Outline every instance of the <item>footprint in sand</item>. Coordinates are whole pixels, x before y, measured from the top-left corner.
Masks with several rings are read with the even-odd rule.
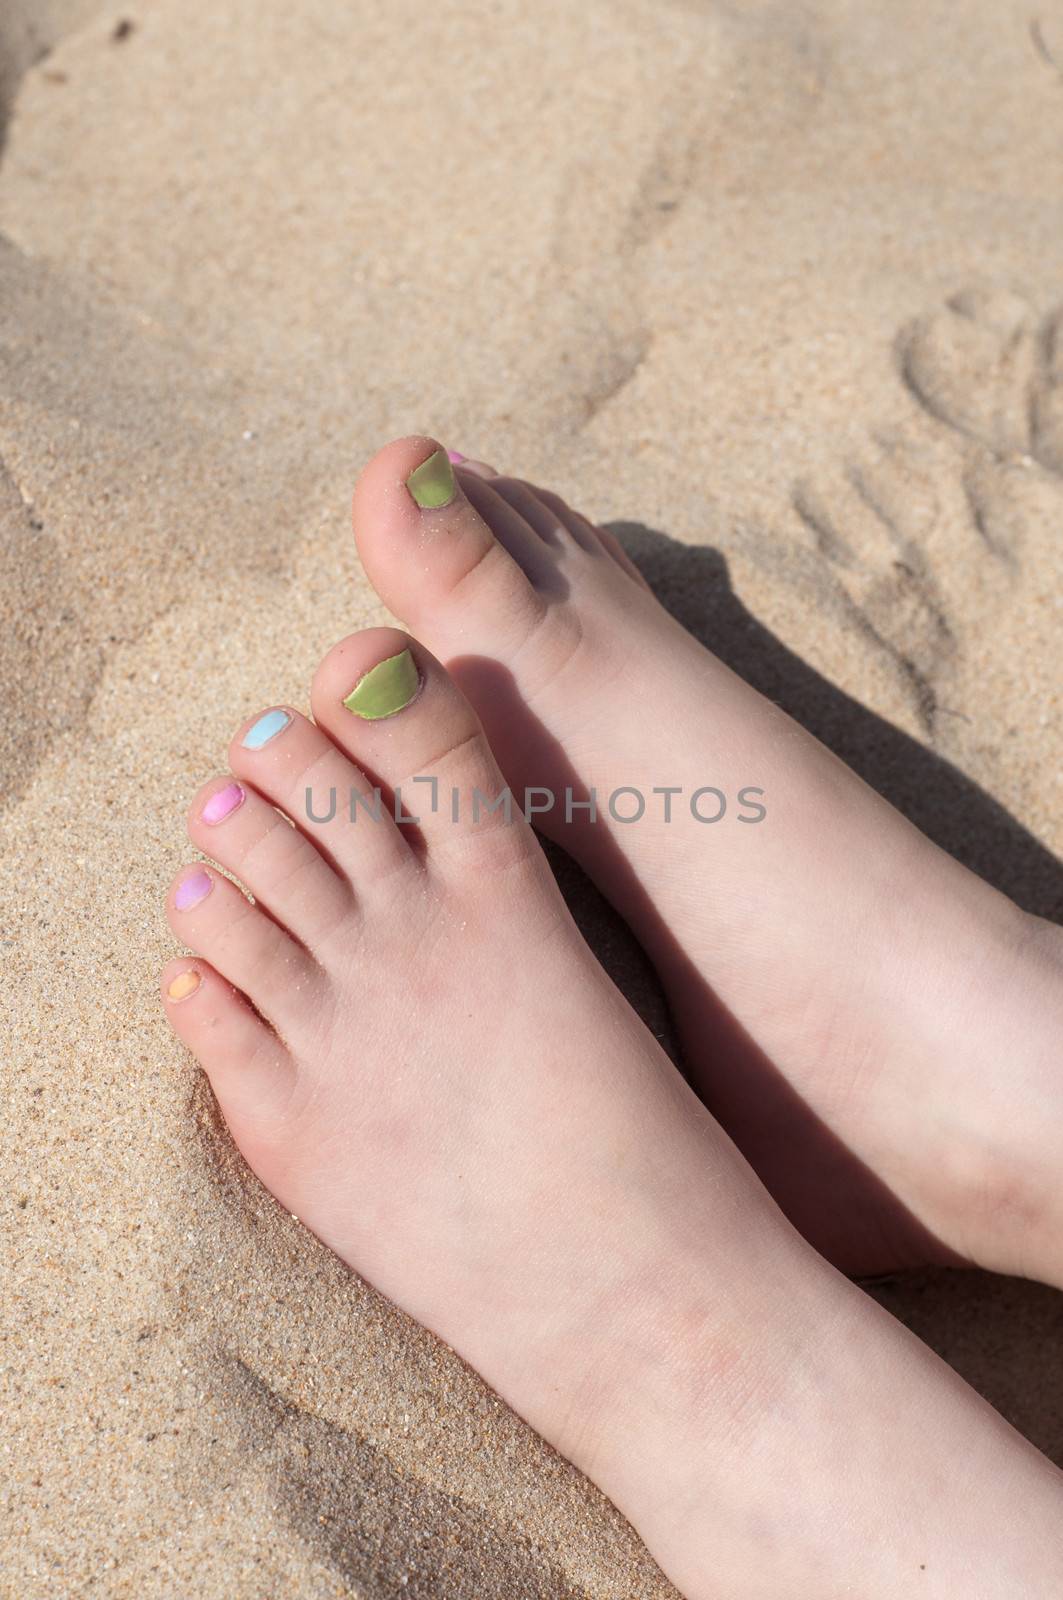
[[[1051,473],[1063,475],[1063,308],[1041,322],[1025,299],[1005,291],[973,287],[957,294],[942,309],[920,320],[902,334],[900,352],[902,375],[918,401],[933,416],[981,444],[1001,460],[1029,456]]]
[[[925,416],[906,431],[878,438],[827,478],[798,483],[791,500],[807,534],[827,561],[859,627],[892,658],[926,737],[1042,832],[1057,814],[1063,743],[1051,690],[1063,605],[1046,576],[1063,524],[1063,312],[1040,322],[1025,300],[1000,291],[970,290],[904,332],[899,347],[902,374]],[[947,427],[930,426],[926,414]]]
[[[893,444],[869,448],[861,458],[848,461],[830,478],[800,481],[793,491],[792,504],[821,556],[826,558],[860,625],[893,660],[914,698],[916,711],[928,732],[934,709],[933,681],[956,646],[944,599],[928,554],[928,538],[940,516],[939,500],[929,475],[914,472],[912,458]]]

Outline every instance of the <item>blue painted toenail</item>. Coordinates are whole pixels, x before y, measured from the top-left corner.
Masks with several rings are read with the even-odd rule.
[[[241,742],[244,748],[258,750],[283,730],[292,720],[290,714],[282,710],[275,709],[266,713],[256,721],[244,736]]]

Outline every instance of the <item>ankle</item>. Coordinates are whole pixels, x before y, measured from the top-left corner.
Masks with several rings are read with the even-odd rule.
[[[562,1424],[551,1436],[557,1448],[587,1474],[637,1527],[648,1547],[689,1600],[713,1600],[731,1570],[737,1574],[751,1555],[746,1543],[750,1507],[764,1489],[763,1515],[771,1517],[786,1430],[778,1421],[819,1359],[819,1341],[840,1316],[862,1322],[864,1300],[796,1236],[739,1162],[734,1183],[721,1178],[719,1230],[711,1215],[695,1219],[687,1235],[648,1255],[593,1312],[582,1347],[584,1361]],[[747,1459],[767,1450],[773,1469],[750,1476]]]
[[[761,1223],[753,1203],[745,1272],[710,1249],[699,1260],[677,1253],[635,1285],[614,1324],[613,1360],[605,1364],[590,1427],[562,1447],[634,1523],[657,1561],[688,1600],[785,1595],[799,1599],[857,1591],[876,1600],[893,1600],[919,1584],[929,1600],[1056,1592],[1063,1566],[1055,1539],[1063,1481],[1050,1465],[977,1400],[930,1352],[805,1246],[770,1210]]]
[[[1019,1268],[1024,1274],[1063,1288],[1063,1206],[1058,1185],[1063,1123],[1063,928],[1038,917],[1023,914],[1024,926],[1018,950],[1020,961],[1015,1011],[1021,1033],[1021,1048],[1017,1047],[1018,1063],[1030,1104],[1030,1141],[1016,1152],[1016,1186],[1021,1199],[1019,1216],[1028,1226]]]
[[[1012,907],[996,945],[992,966],[986,968],[980,998],[982,1015],[992,1023],[982,1030],[983,1070],[991,1081],[1006,1084],[1007,1092],[987,1127],[980,1162],[972,1176],[967,1204],[974,1238],[980,1232],[987,1247],[970,1251],[972,1260],[989,1269],[1063,1285],[1063,1204],[1059,1195],[1060,1129],[1063,1125],[1063,929]]]

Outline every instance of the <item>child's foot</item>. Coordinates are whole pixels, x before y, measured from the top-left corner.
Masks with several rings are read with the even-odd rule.
[[[931,1260],[961,1260],[1063,1283],[1063,1206],[1058,1183],[1063,1105],[1063,954],[1060,931],[1027,916],[935,847],[810,736],[716,660],[660,607],[612,538],[548,493],[478,467],[460,467],[452,496],[444,457],[432,441],[416,437],[389,445],[366,468],[355,495],[355,530],[366,571],[385,602],[443,658],[477,710],[513,789],[542,788],[557,798],[535,821],[575,856],[642,937],[669,991],[696,1086],[804,1234],[841,1267],[866,1274]],[[596,790],[598,821],[581,803]]]
[[[435,660],[401,633],[379,629],[350,638],[328,655],[313,684],[314,723],[278,708],[249,722],[230,748],[232,775],[206,785],[190,813],[192,841],[251,888],[254,905],[219,871],[197,865],[181,873],[168,900],[172,928],[197,954],[169,964],[162,981],[169,1020],[205,1068],[237,1144],[266,1185],[337,1253],[458,1349],[553,1443],[591,1474],[633,1521],[687,1599],[909,1595],[914,1584],[930,1600],[1061,1592],[1063,1556],[1057,1541],[1063,1479],[929,1353],[802,1243],[596,964],[574,928],[529,826],[484,808],[503,785],[475,716]],[[417,828],[389,820],[389,801],[401,791],[401,813],[421,816]],[[385,789],[377,821],[373,786]]]

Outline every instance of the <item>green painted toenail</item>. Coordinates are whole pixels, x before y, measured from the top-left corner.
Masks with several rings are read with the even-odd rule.
[[[452,467],[446,451],[441,449],[435,452],[409,475],[405,483],[418,507],[432,509],[447,505],[454,498],[456,486]]]
[[[377,720],[391,716],[409,704],[417,693],[420,681],[417,667],[410,650],[406,649],[399,654],[385,660],[367,672],[343,702],[344,706],[354,714],[366,720]]]

